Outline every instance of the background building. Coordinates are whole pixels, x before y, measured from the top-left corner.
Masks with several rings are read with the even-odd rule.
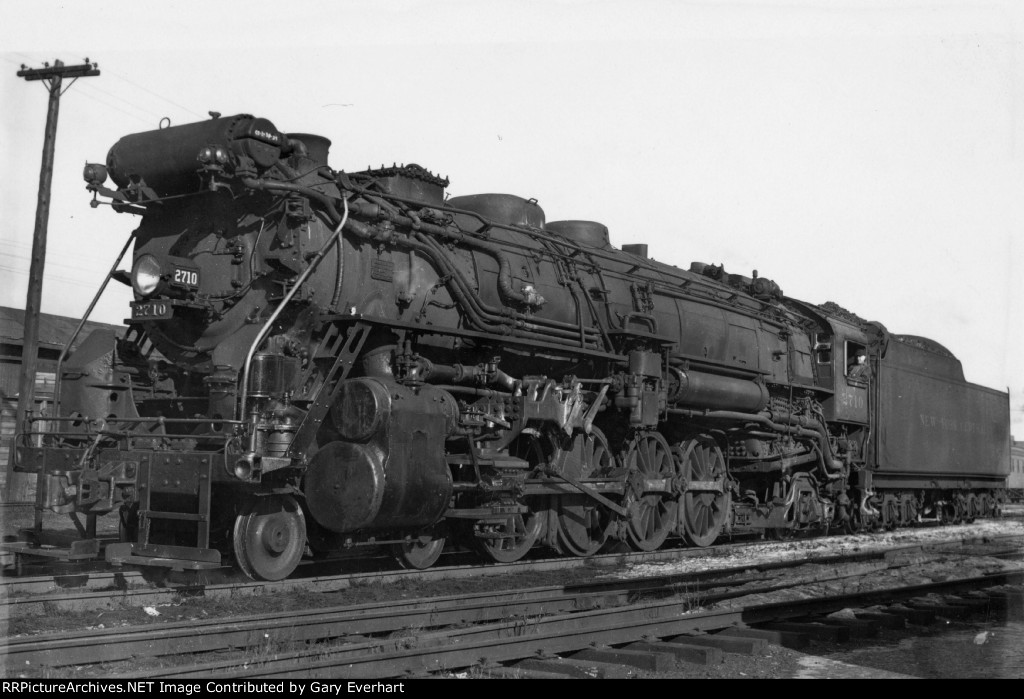
[[[1010,474],[1007,485],[1011,499],[1018,501],[1024,499],[1024,441],[1016,441],[1011,436],[1011,467]]]
[[[5,493],[12,445],[16,428],[16,417],[23,349],[24,310],[0,306],[0,490]],[[57,362],[63,348],[71,337],[80,319],[40,313],[36,379],[34,397],[36,409],[47,408],[53,399]],[[124,327],[88,321],[72,347],[73,350],[93,329],[110,328],[122,335]]]

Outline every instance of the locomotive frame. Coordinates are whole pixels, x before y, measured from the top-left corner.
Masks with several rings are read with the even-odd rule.
[[[611,538],[648,552],[674,536],[702,547],[731,532],[760,531],[780,537],[804,530],[891,528],[923,520],[962,521],[997,513],[1009,467],[1009,395],[965,382],[958,359],[930,339],[896,335],[833,304],[818,306],[786,297],[775,281],[697,262],[684,270],[648,259],[646,245],[610,246],[607,227],[591,221],[548,222],[537,202],[502,193],[445,198],[446,181],[413,164],[348,173],[329,168],[327,138],[283,133],[265,119],[240,115],[123,137],[111,150],[106,165],[88,165],[84,175],[96,207],[105,196],[116,211],[143,217],[97,294],[113,279],[132,284],[135,296],[125,338],[96,332],[59,365],[55,416],[31,415],[16,441],[16,469],[37,474],[36,526],[28,538],[40,542],[44,510],[87,515],[77,552],[96,553],[95,517],[117,511],[122,541],[105,547],[110,562],[198,569],[220,567],[228,554],[248,577],[274,580],[290,575],[308,548],[313,555],[363,545],[390,546],[403,566],[432,566],[450,540],[475,549],[491,561],[515,561],[540,544],[566,555],[592,556]],[[868,364],[848,373],[847,360],[860,350]],[[134,242],[132,274],[117,269]]]

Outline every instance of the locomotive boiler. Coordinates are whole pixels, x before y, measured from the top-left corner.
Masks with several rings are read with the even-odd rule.
[[[548,221],[537,201],[503,193],[447,197],[448,181],[414,164],[350,172],[330,168],[326,137],[280,131],[267,119],[239,115],[126,136],[111,148],[105,163],[86,166],[87,188],[122,214],[137,215],[131,271],[113,269],[110,278],[133,286],[126,334],[94,333],[60,367],[56,415],[31,416],[18,440],[17,469],[38,474],[37,510],[120,517],[121,541],[105,547],[108,561],[198,569],[221,566],[230,558],[251,578],[274,580],[289,575],[303,557],[362,546],[388,546],[404,566],[429,567],[447,545],[472,548],[493,561],[515,561],[537,546],[574,556],[592,555],[612,539],[647,552],[674,538],[705,547],[725,534],[757,530],[781,537],[808,529],[893,527],[926,519],[969,520],[996,512],[1009,464],[1008,395],[967,383],[956,357],[930,339],[896,335],[833,304],[815,305],[786,297],[775,281],[699,262],[682,269],[650,260],[642,243],[613,248],[607,227],[589,220]]]

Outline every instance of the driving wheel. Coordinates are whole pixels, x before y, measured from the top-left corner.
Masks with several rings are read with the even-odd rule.
[[[626,534],[629,544],[639,551],[653,551],[661,546],[676,523],[678,503],[672,492],[672,483],[675,472],[675,464],[669,444],[659,432],[641,432],[634,436],[627,450],[624,460],[630,494],[627,499],[629,512]]]
[[[585,494],[564,495],[559,500],[556,519],[558,527],[557,540],[559,549],[566,553],[577,556],[589,556],[598,552],[607,539],[610,516],[608,510]],[[589,435],[579,432],[568,443],[557,450],[553,462],[560,465],[564,473],[576,479],[585,479],[595,474],[604,472],[611,468],[614,462],[607,440],[601,431],[595,427]]]
[[[686,487],[681,500],[680,516],[683,536],[690,545],[701,547],[710,546],[719,537],[728,516],[729,500],[725,484],[726,466],[724,457],[716,442],[709,436],[704,435],[684,441],[677,446],[675,452],[681,475]],[[692,486],[706,484],[707,490]]]

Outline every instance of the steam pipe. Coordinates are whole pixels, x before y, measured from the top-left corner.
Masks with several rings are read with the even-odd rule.
[[[536,305],[536,299],[531,299],[512,288],[511,264],[505,254],[496,247],[437,225],[423,223],[408,217],[389,213],[386,217],[414,228],[419,242],[439,246],[436,242],[421,233],[427,232],[453,239],[466,245],[480,249],[495,257],[499,263],[499,293],[528,305]],[[478,299],[475,293],[465,287],[465,282],[458,270],[445,263],[445,268],[452,277],[464,286],[461,301],[474,304],[476,312],[476,320],[481,327],[493,332],[499,332],[513,324],[494,309],[489,308]],[[282,191],[298,193],[316,200],[326,207],[333,221],[340,218],[331,197],[308,187],[289,183],[248,178],[241,180],[245,186],[262,191]],[[575,340],[579,333],[579,327],[558,321],[540,320],[535,323],[525,322],[516,312],[515,328],[527,331],[524,335],[537,339],[553,340],[552,335]],[[365,240],[380,241],[387,239],[374,233],[368,225],[350,219],[347,223],[350,232]],[[357,203],[351,209],[361,215],[375,216],[381,205],[361,205]],[[433,257],[436,265],[445,256],[440,253]],[[585,332],[593,336],[595,331],[584,328]],[[348,204],[346,200],[346,220],[348,216]],[[537,330],[540,334],[529,333]]]
[[[244,418],[246,404],[248,396],[248,385],[251,360],[257,348],[265,338],[274,323],[288,304],[322,260],[328,251],[337,241],[348,219],[348,201],[343,198],[344,213],[339,223],[328,240],[320,249],[281,302],[260,330],[253,342],[247,354],[244,366],[239,407],[239,415]]]
[[[485,306],[473,290],[469,289],[461,273],[449,263],[442,251],[438,250],[439,243],[420,233],[416,233],[416,239],[423,248],[416,248],[425,251],[432,261],[450,277],[449,289],[460,301],[480,327],[498,332],[514,327],[523,332],[523,336],[550,341],[560,341],[564,344],[577,345],[579,328],[568,324],[557,323],[574,329],[571,330],[548,326],[556,325],[555,321],[546,321],[535,323],[529,323],[516,317],[501,315]],[[563,342],[572,339],[571,343]]]
[[[694,418],[741,420],[757,423],[770,429],[800,437],[816,440],[820,449],[823,466],[827,476],[833,480],[842,474],[842,465],[836,461],[832,453],[824,426],[816,423],[817,429],[794,425],[775,422],[766,415],[727,411],[716,411],[704,412],[697,410],[670,408],[669,413]],[[786,414],[790,420],[803,420]]]
[[[556,333],[568,339],[575,339],[579,333],[579,326],[565,322],[539,319],[529,323],[520,320],[524,329],[542,330],[543,332]],[[459,271],[445,261],[446,265],[451,274],[455,275],[475,304],[478,312],[493,317],[501,322],[505,322],[502,310],[490,307],[477,297],[476,293],[469,289]],[[443,251],[439,250],[439,243],[418,232],[415,237],[422,243],[430,245],[440,257],[444,258]],[[507,275],[506,284],[511,285],[511,266],[507,259],[502,253],[502,259],[507,268],[501,267]],[[585,329],[595,341],[597,336],[592,329]],[[499,270],[499,291],[502,284],[502,272]]]
[[[449,230],[442,226],[425,223],[416,218],[387,212],[383,217],[411,227],[415,230],[450,238],[467,246],[479,249],[494,257],[499,263],[498,289],[503,298],[510,299],[532,307],[539,306],[543,299],[538,296],[534,297],[515,290],[512,284],[511,264],[504,252],[495,246],[477,240],[462,233]],[[289,183],[250,178],[243,178],[242,183],[248,187],[264,191],[282,191],[298,193],[318,201],[325,206],[334,221],[340,218],[331,197],[309,187]],[[542,332],[557,332],[546,328],[565,328],[575,336],[580,328],[564,322],[540,320],[537,324],[526,323],[522,328],[541,330],[541,325],[547,326]],[[370,205],[355,203],[351,210],[360,215],[378,217],[378,213],[383,207],[379,204]],[[350,229],[354,233],[366,239],[378,239],[367,225],[361,224]],[[468,297],[477,302],[479,311],[496,315],[500,312],[485,306],[471,293]],[[449,268],[452,273],[459,274],[457,270]],[[589,333],[593,333],[592,329],[584,329]],[[564,336],[568,338],[568,332],[563,332]],[[422,236],[421,241],[430,239]],[[502,324],[508,323],[498,320]]]
[[[521,383],[502,371],[497,369],[491,372],[479,366],[468,366],[460,364],[448,365],[435,364],[424,358],[421,358],[419,375],[421,379],[428,382],[435,381],[458,384],[475,382],[498,386],[512,393]]]

